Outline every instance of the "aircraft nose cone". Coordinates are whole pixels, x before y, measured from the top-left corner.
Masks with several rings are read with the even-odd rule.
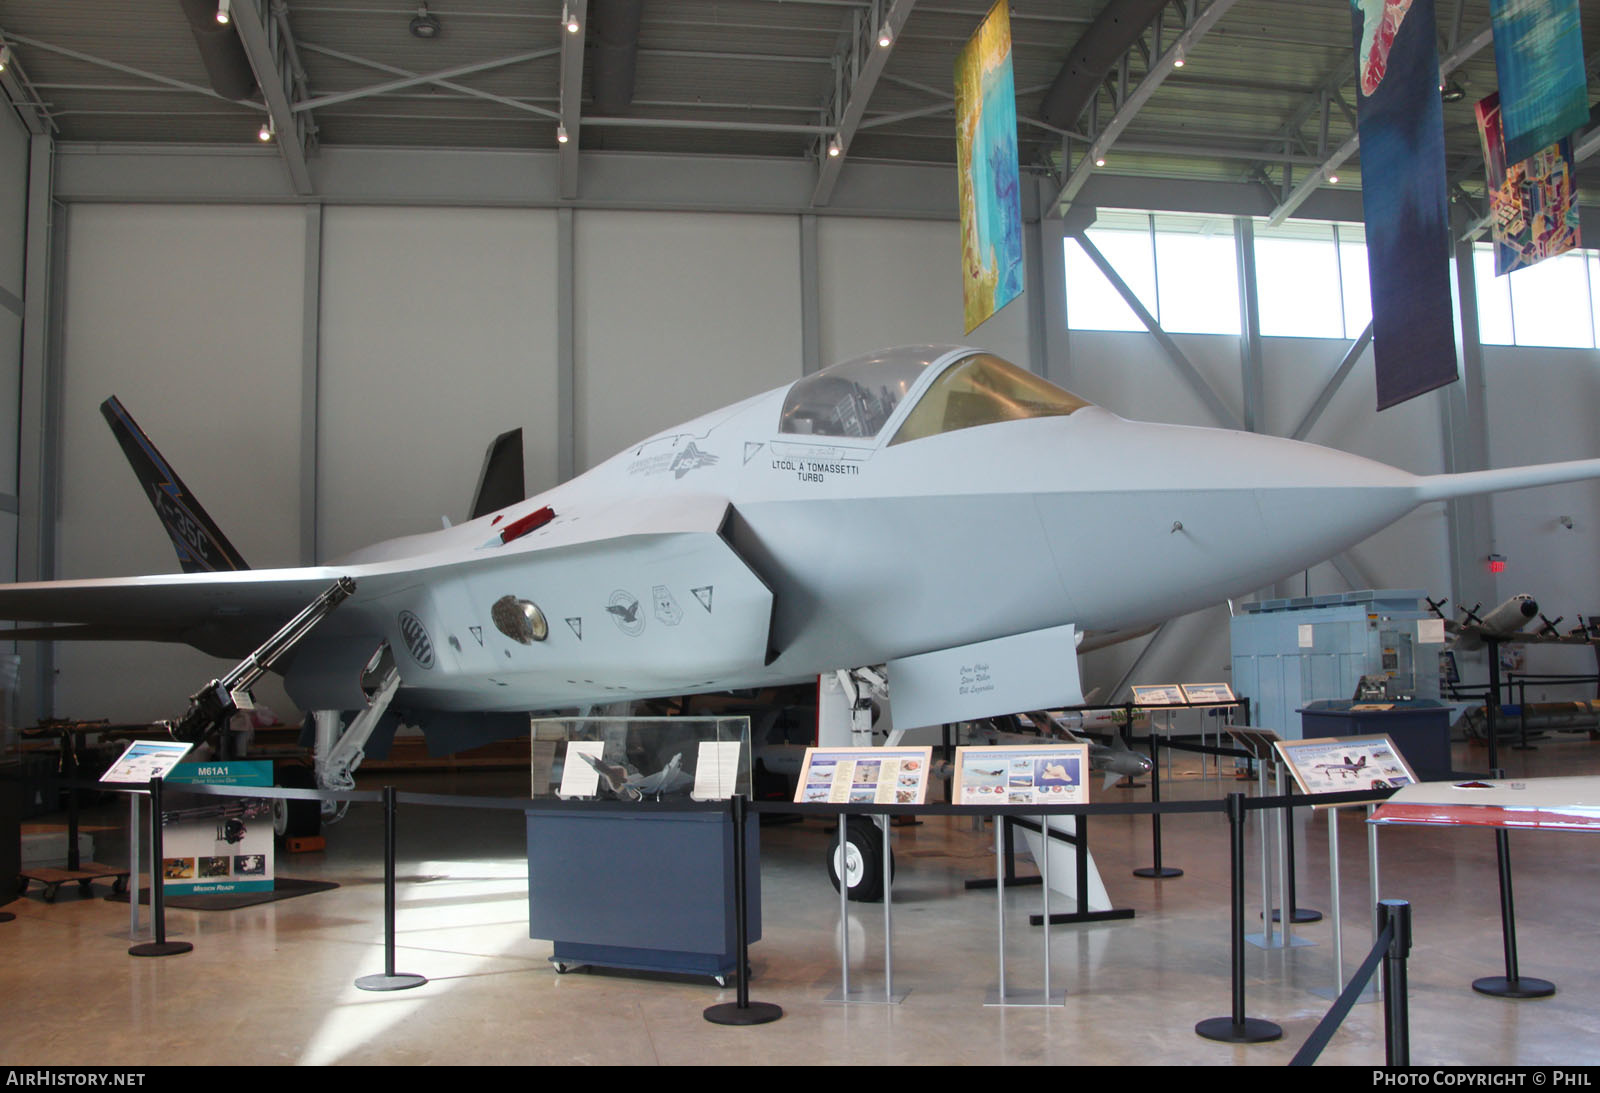
[[[1416,475],[1352,454],[1278,438],[1224,430],[1120,422],[1102,432],[1093,483],[1039,498],[1039,514],[1056,552],[1058,567],[1074,601],[1084,609],[1084,626],[1093,627],[1097,616],[1159,620],[1245,593],[1324,560],[1392,522],[1418,503]],[[1120,601],[1091,574],[1124,574]],[[1141,602],[1134,611],[1127,602],[1128,587]]]

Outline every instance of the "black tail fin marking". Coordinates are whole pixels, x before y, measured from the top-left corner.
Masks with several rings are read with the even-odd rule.
[[[116,397],[111,397],[101,404],[101,410],[172,541],[184,572],[238,571],[250,568]]]

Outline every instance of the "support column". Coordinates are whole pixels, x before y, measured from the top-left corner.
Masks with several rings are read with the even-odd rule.
[[[802,214],[799,219],[800,290],[802,351],[802,375],[809,375],[824,367],[821,357],[820,334],[820,284],[817,217],[813,214]]]
[[[575,280],[575,211],[570,208],[558,208],[557,285],[557,480],[564,483],[576,475],[575,327],[576,323],[574,284]]]
[[[25,581],[49,580],[56,576],[56,532],[59,495],[60,379],[59,304],[65,239],[64,220],[53,203],[54,170],[53,141],[49,135],[34,135],[30,141],[25,250],[19,441],[17,580]],[[36,642],[22,646],[25,666],[20,683],[19,716],[25,724],[53,715],[54,643]]]
[[[316,565],[320,558],[318,503],[319,469],[320,359],[320,279],[322,252],[322,205],[313,203],[305,208],[305,240],[303,277],[300,478],[300,560],[302,565]]]
[[[1475,275],[1471,240],[1462,240],[1457,230],[1452,285],[1455,294],[1459,380],[1441,389],[1440,408],[1445,470],[1451,473],[1486,469],[1489,465],[1486,381],[1479,338]],[[1445,510],[1449,552],[1450,596],[1457,607],[1498,602],[1493,579],[1487,571],[1487,556],[1494,551],[1494,532],[1490,497],[1482,496],[1446,501]]]

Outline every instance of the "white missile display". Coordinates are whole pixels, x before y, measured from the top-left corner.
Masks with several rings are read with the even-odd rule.
[[[1480,493],[1600,477],[1600,460],[1424,477],[1338,450],[1259,434],[1127,421],[990,354],[969,348],[905,347],[846,362],[655,435],[557,487],[453,527],[388,541],[322,566],[18,584],[0,588],[0,617],[43,625],[21,635],[59,639],[119,637],[184,642],[213,654],[241,658],[338,578],[353,578],[356,590],[296,649],[284,675],[289,696],[307,709],[354,711],[367,706],[373,668],[396,675],[390,707],[425,730],[435,751],[526,730],[526,711],[800,682],[837,669],[886,664],[896,726],[907,727],[1082,703],[1075,652],[1084,635],[1140,627],[1247,593],[1334,555],[1425,503]],[[132,443],[154,462],[145,482],[187,565],[236,555],[135,426]]]

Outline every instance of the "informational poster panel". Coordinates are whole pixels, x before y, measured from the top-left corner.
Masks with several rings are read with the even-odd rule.
[[[1300,791],[1310,797],[1364,790],[1383,790],[1415,783],[1417,778],[1387,734],[1337,738],[1318,738],[1296,741],[1276,741],[1275,746],[1289,768]]]
[[[175,741],[133,741],[100,778],[101,782],[125,784],[147,783],[155,777],[167,778],[192,748],[193,744]]]
[[[808,748],[794,799],[796,803],[921,804],[926,802],[932,747],[924,746],[891,748],[860,747],[842,748]]]
[[[1015,745],[958,748],[955,757],[956,779],[954,802],[961,805],[982,805],[1087,804],[1089,792],[1086,775],[1089,769],[1088,743],[1067,744]]]
[[[1192,705],[1228,705],[1236,702],[1236,698],[1229,684],[1225,683],[1186,683],[1181,685],[1185,700]]]
[[[1186,705],[1186,700],[1181,684],[1163,684],[1161,685],[1133,685],[1132,690],[1135,705],[1140,706]]]
[[[271,787],[274,769],[270,761],[212,761],[179,765],[170,776],[163,803],[163,872],[166,893],[173,895],[268,891],[274,888],[274,829],[272,803],[268,798],[204,795],[181,792],[182,784]]]

